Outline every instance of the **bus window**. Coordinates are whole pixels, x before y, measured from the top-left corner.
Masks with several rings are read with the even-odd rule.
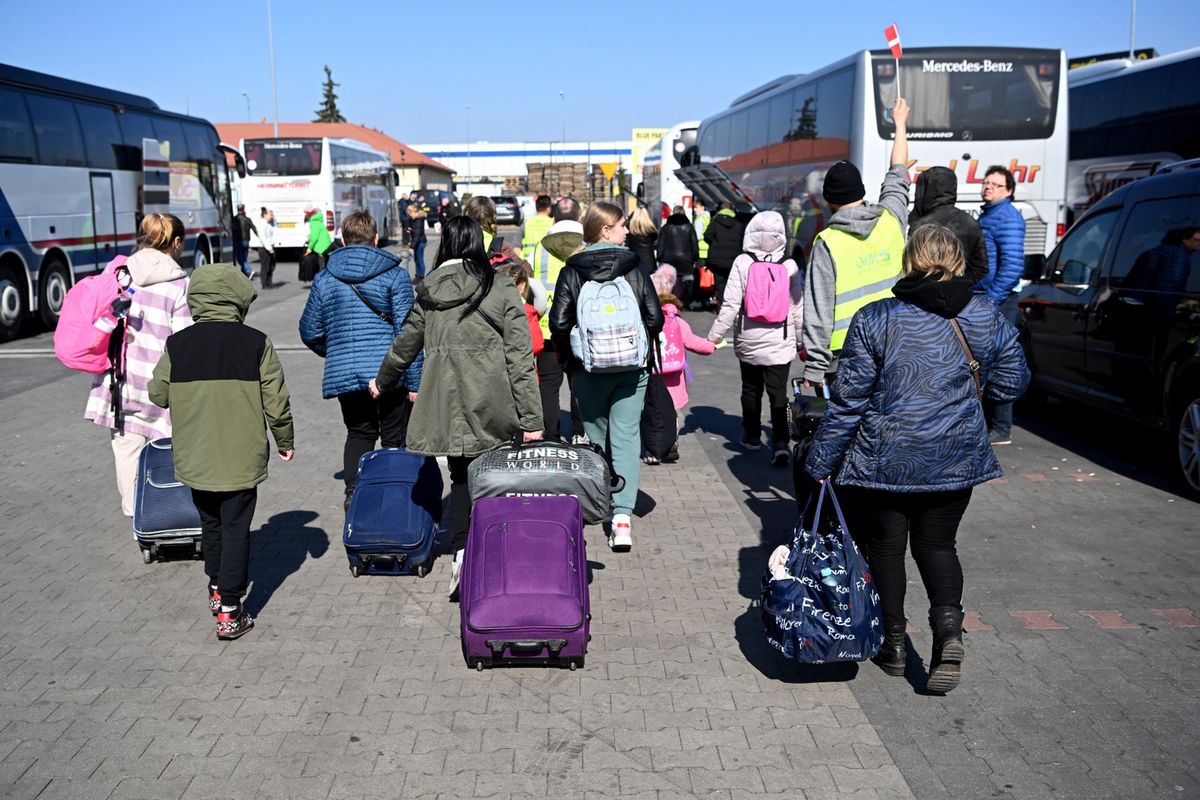
[[[322,144],[320,140],[254,140],[245,142],[245,156],[248,170],[251,175],[267,176],[286,176],[317,175],[321,173],[322,163]]]
[[[143,139],[156,139],[156,134],[151,119],[146,115],[130,112],[126,112],[120,116],[119,120],[123,135],[123,144],[118,153],[118,164],[120,169],[138,171],[142,170],[143,152]]]
[[[768,143],[770,112],[770,102],[759,102],[747,111],[748,117],[747,150],[751,151],[766,147]]]
[[[210,130],[201,125],[186,122],[183,127],[190,155],[190,159],[196,163],[199,181],[216,203],[218,196],[218,189],[215,163],[218,157],[217,140]]]
[[[117,148],[121,145],[122,137],[114,113],[110,108],[82,103],[77,103],[76,108],[83,131],[85,148],[89,167],[103,169],[115,169],[117,165]]]
[[[187,143],[181,125],[176,120],[155,117],[153,123],[156,133],[156,139],[169,142],[169,157],[172,162],[186,161],[190,160]]]
[[[817,123],[817,139],[845,141],[845,151],[838,150],[841,157],[849,157],[849,142],[852,123],[854,84],[852,70],[842,70],[834,74],[820,80],[818,84],[819,113]]]
[[[1173,109],[1196,107],[1200,102],[1197,98],[1196,88],[1200,83],[1200,59],[1194,58],[1168,67],[1165,69],[1170,72],[1170,81],[1171,85],[1169,107]]]
[[[747,126],[749,115],[748,110],[743,110],[730,115],[730,127],[729,155],[733,156],[745,153],[747,149]]]
[[[34,131],[37,141],[40,164],[60,166],[86,166],[82,135],[73,105],[70,101],[36,94],[30,94],[26,97],[34,126]]]
[[[20,93],[6,89],[0,89],[0,162],[14,162],[31,163],[36,160],[33,131],[23,97]]]
[[[775,96],[770,102],[770,111],[768,139],[770,144],[778,144],[788,140],[788,134],[790,130],[790,121],[795,99],[795,91],[788,91]]]

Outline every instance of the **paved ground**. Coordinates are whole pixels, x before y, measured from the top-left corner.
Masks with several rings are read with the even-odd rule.
[[[0,410],[8,437],[0,502],[0,597],[8,609],[0,634],[0,796],[18,798],[432,797],[837,798],[1115,798],[1200,797],[1198,691],[1197,505],[1175,494],[1149,438],[1055,404],[1017,430],[1017,444],[1001,453],[1009,477],[978,489],[961,536],[972,623],[964,685],[944,698],[922,693],[929,640],[917,582],[909,601],[914,655],[908,680],[887,678],[872,665],[805,668],[781,661],[762,641],[755,599],[765,553],[789,536],[795,513],[787,474],[731,447],[738,429],[735,363],[729,348],[693,363],[697,378],[678,465],[645,469],[634,553],[609,554],[598,529],[589,531],[594,624],[586,669],[466,671],[459,651],[457,607],[445,602],[446,559],[425,579],[351,578],[341,548],[340,421],[335,404],[319,399],[321,361],[300,347],[294,326],[305,295],[284,265],[285,287],[260,298],[249,321],[272,335],[285,365],[298,427],[296,462],[274,465],[262,489],[253,540],[251,606],[261,626],[237,643],[217,643],[195,560],[142,565],[116,497],[106,434],[81,418],[88,381],[46,357],[47,336],[34,336],[0,347]],[[709,319],[690,315],[701,334]]]

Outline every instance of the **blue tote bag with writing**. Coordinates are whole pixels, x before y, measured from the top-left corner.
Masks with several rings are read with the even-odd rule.
[[[763,577],[761,606],[768,641],[788,658],[807,663],[819,663],[869,660],[879,651],[883,640],[879,597],[865,560],[850,537],[843,514],[830,482],[826,481],[821,487],[811,524],[806,526],[807,509],[801,517],[784,571],[773,575],[769,569]],[[824,518],[826,496],[834,512],[832,520]]]

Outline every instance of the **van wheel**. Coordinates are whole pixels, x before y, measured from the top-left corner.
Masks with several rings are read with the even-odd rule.
[[[55,330],[61,312],[67,291],[70,287],[70,279],[66,265],[60,259],[53,258],[42,264],[39,297],[39,317],[44,327],[48,330]]]
[[[1184,406],[1178,418],[1176,433],[1177,454],[1181,475],[1187,485],[1194,494],[1200,495],[1200,397],[1195,397]]]
[[[10,268],[0,266],[0,341],[7,341],[16,337],[26,314],[26,297],[22,284]]]

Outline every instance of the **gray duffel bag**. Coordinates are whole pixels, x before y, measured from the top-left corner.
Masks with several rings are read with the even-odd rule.
[[[514,441],[499,446],[477,457],[468,469],[468,488],[473,501],[483,497],[516,496],[569,495],[579,499],[585,523],[598,524],[611,514],[611,493],[624,487],[624,479],[612,474],[608,464],[598,447],[543,441],[524,443]]]

